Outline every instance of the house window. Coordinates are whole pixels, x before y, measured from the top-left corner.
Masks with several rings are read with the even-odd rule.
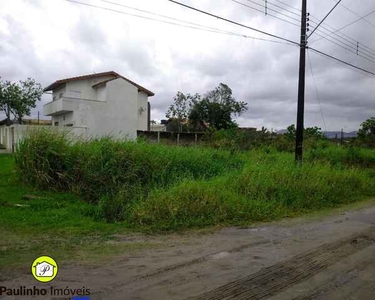
[[[54,125],[55,126],[59,126],[59,122],[55,122]]]

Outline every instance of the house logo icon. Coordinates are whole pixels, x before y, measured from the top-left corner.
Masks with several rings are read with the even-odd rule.
[[[56,277],[58,270],[58,266],[55,260],[48,256],[41,256],[34,260],[34,261],[31,267],[31,270],[33,275],[35,279],[41,282],[47,282],[51,281]]]

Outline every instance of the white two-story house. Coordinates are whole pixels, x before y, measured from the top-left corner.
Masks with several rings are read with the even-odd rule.
[[[111,71],[109,72],[99,73],[69,78],[56,81],[44,89],[45,92],[52,91],[53,101],[44,105],[44,115],[52,117],[52,126],[84,128],[88,136],[95,136],[112,135],[118,137],[127,137],[132,139],[136,137],[138,130],[149,130],[150,122],[150,105],[148,101],[148,97],[154,96],[154,93],[124,77],[115,72]]]

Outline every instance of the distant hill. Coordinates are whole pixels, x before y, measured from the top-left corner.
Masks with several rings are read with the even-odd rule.
[[[326,131],[325,134],[327,138],[332,139],[336,138],[336,134],[337,136],[337,138],[341,138],[341,131]],[[344,132],[343,134],[344,138],[353,138],[357,137],[357,131],[353,131],[351,132]]]
[[[341,137],[341,131],[327,131],[326,133],[325,131],[325,135],[328,139],[332,139],[336,138],[336,134],[338,139],[339,138]],[[357,137],[357,131],[354,131],[350,132],[344,132],[344,138],[353,138]],[[277,134],[283,134],[287,133],[287,131],[286,129],[282,129],[282,130],[277,131]]]

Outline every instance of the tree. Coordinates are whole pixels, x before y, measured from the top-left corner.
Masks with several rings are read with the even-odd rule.
[[[313,127],[308,127],[304,129],[304,135],[305,139],[318,139],[316,140],[324,139],[326,138],[320,127],[315,126]],[[287,132],[284,134],[291,140],[295,140],[296,136],[296,129],[294,124],[291,125],[287,127]]]
[[[375,139],[375,117],[371,117],[373,118],[368,119],[360,125],[362,126],[358,132],[358,137],[363,140],[366,139]]]
[[[218,87],[206,94],[202,100],[200,97],[192,100],[192,105],[189,116],[189,120],[195,128],[206,129],[210,127],[217,130],[223,129],[227,129],[238,126],[232,118],[233,115],[240,115],[247,110],[246,103],[236,101],[232,94],[232,90],[225,84],[221,83]]]
[[[188,118],[190,110],[191,104],[194,101],[200,98],[200,95],[198,94],[193,95],[187,94],[186,95],[181,92],[178,92],[176,96],[175,96],[173,100],[174,102],[169,108],[167,112],[166,117],[170,119],[172,127],[174,127],[173,125],[177,126],[177,131],[182,132],[183,130],[183,124]]]
[[[5,113],[7,120],[10,120],[11,114],[22,124],[22,118],[26,115],[30,115],[31,109],[36,107],[36,101],[40,100],[43,93],[42,86],[38,83],[36,83],[34,79],[29,78],[24,81],[20,81],[17,83],[13,83],[9,81],[0,81],[0,109]]]
[[[18,86],[14,83],[12,83],[9,81],[0,81],[0,110],[3,111],[8,121],[11,119],[12,107],[14,102],[16,102],[16,99],[19,94]]]

